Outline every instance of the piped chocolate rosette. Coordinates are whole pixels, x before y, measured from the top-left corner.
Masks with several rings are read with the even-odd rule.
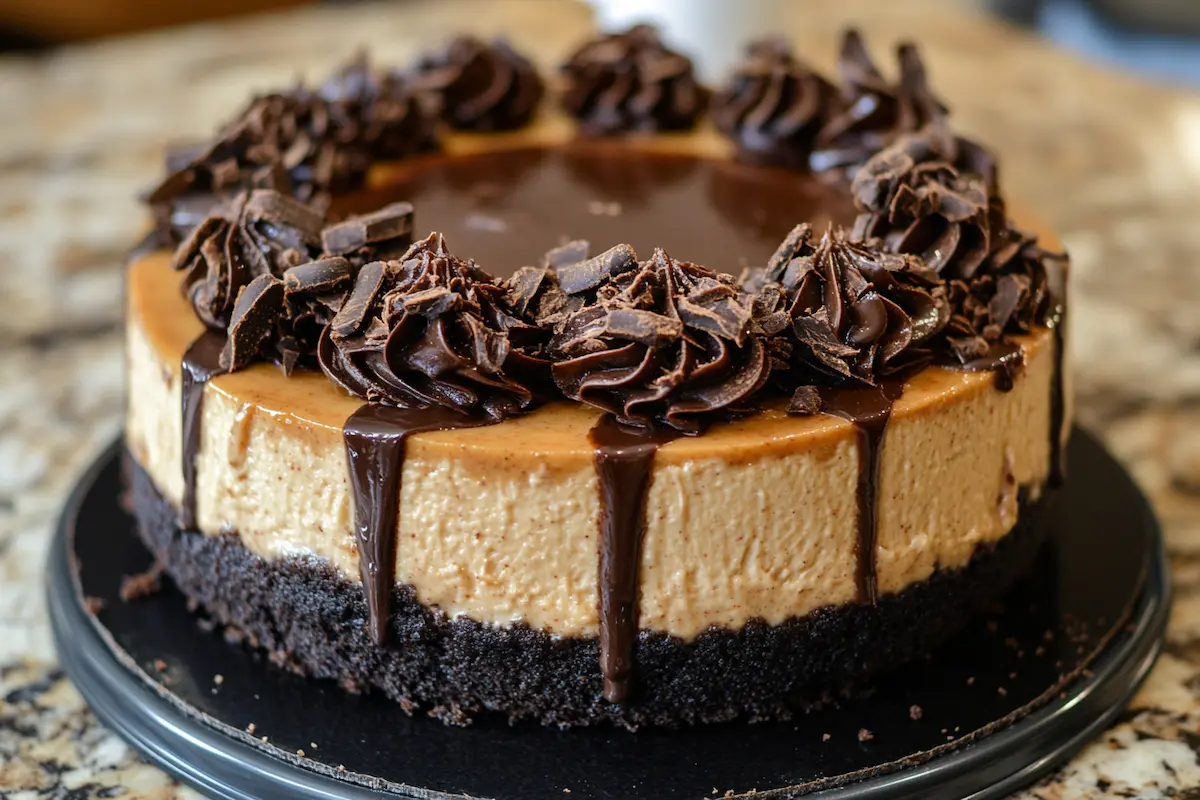
[[[638,253],[627,242],[567,242],[503,280],[489,270],[487,253],[455,253],[437,230],[413,242],[422,208],[403,201],[366,214],[339,216],[330,201],[364,185],[371,163],[434,149],[442,126],[475,132],[518,130],[536,118],[546,88],[531,61],[504,42],[462,37],[415,62],[407,73],[377,72],[360,56],[319,89],[260,97],[209,144],[173,161],[170,175],[149,195],[163,241],[179,240],[173,263],[207,338],[183,366],[194,382],[262,362],[320,373],[364,405],[345,423],[345,445],[356,498],[355,522],[373,640],[385,640],[399,500],[370,504],[382,488],[397,486],[410,433],[493,424],[558,400],[583,404],[599,412],[590,436],[601,486],[600,652],[606,700],[628,700],[637,632],[637,551],[650,472],[658,445],[766,409],[844,416],[861,432],[860,551],[874,553],[873,496],[883,429],[907,377],[930,365],[995,372],[997,389],[1010,390],[1025,358],[1016,336],[1051,326],[1061,340],[1063,262],[1011,223],[987,150],[950,132],[945,106],[929,91],[924,66],[911,44],[898,48],[899,77],[885,79],[854,30],[844,36],[836,83],[821,76],[778,39],[752,43],[728,84],[714,94],[697,82],[689,59],[666,46],[652,28],[640,26],[594,39],[575,50],[561,67],[560,103],[586,138],[691,130],[706,112],[744,159],[825,175],[852,195],[858,216],[853,225],[817,231],[799,219],[766,263],[750,266],[739,279],[657,248]],[[873,555],[859,564],[859,603],[877,601]],[[1054,380],[1062,428],[1061,365]]]

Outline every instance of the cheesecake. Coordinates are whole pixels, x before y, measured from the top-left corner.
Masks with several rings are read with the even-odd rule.
[[[131,260],[128,277],[126,469],[140,535],[181,591],[281,665],[461,725],[489,711],[551,725],[672,725],[784,718],[868,687],[878,673],[929,654],[1025,570],[1051,527],[1071,409],[1064,337],[1066,260],[1052,234],[1006,201],[987,149],[953,134],[914,47],[898,48],[899,78],[885,79],[853,30],[843,37],[839,83],[822,77],[779,41],[753,42],[725,87],[700,86],[688,59],[643,26],[582,43],[550,82],[508,44],[461,37],[402,71],[381,73],[359,58],[320,87],[256,98],[206,145],[171,152],[165,179],[148,195],[155,230]]]

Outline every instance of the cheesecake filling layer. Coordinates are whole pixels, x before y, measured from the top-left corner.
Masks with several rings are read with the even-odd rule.
[[[828,415],[795,419],[776,407],[748,419],[715,425],[703,436],[673,440],[656,453],[640,567],[640,628],[689,639],[711,626],[738,628],[753,618],[776,624],[819,608],[856,601],[859,451],[854,425]],[[520,622],[564,637],[598,635],[599,491],[588,434],[600,415],[593,409],[561,402],[486,428],[412,435],[402,473],[395,582],[413,587],[421,603],[498,626]],[[1046,330],[1021,338],[1026,364],[1008,393],[997,390],[992,374],[926,369],[911,377],[893,411],[880,452],[876,570],[879,593],[890,593],[967,562],[977,545],[999,539],[1015,524],[1017,486],[1042,486],[1049,472],[1052,388],[1056,357],[1053,333]],[[205,386],[196,469],[197,529],[209,534],[236,532],[249,550],[267,559],[306,555],[325,559],[351,580],[359,575],[350,481],[343,446],[343,425],[361,404],[318,374],[299,372],[287,378],[274,366],[260,364],[240,372],[217,376]],[[164,253],[138,260],[129,271],[129,443],[133,453],[171,503],[183,502],[180,359],[203,328],[190,312]]]

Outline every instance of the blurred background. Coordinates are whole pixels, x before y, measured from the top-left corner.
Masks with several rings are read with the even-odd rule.
[[[1112,63],[1154,78],[1195,85],[1200,82],[1200,3],[1195,0],[962,0],[963,5],[978,5],[1003,18],[1037,31],[1051,40],[1091,58]],[[0,50],[37,50],[63,43],[147,30],[196,21],[221,19],[294,6],[314,4],[313,0],[188,0],[169,4],[156,0],[0,0]],[[355,0],[325,0],[346,6]]]

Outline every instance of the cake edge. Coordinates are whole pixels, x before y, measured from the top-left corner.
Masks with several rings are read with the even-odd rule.
[[[367,611],[361,584],[344,579],[330,564],[311,557],[265,560],[248,552],[233,533],[215,537],[178,528],[178,509],[162,496],[128,449],[121,455],[139,536],[182,592],[226,627],[226,636],[266,651],[274,664],[310,678],[331,679],[353,692],[379,691],[411,714],[419,710],[446,723],[466,725],[480,712],[495,712],[565,728],[609,723],[631,730],[646,726],[674,727],[743,718],[750,721],[787,719],[865,690],[869,678],[928,654],[965,625],[977,609],[998,597],[1028,570],[1053,525],[1058,491],[1020,492],[1018,523],[1000,541],[979,545],[966,567],[936,572],[927,580],[881,598],[876,606],[852,604],[824,608],[774,627],[755,621],[738,630],[712,628],[688,643],[663,633],[641,631],[634,654],[639,690],[629,703],[612,704],[603,700],[598,639],[555,636],[520,624],[502,628],[421,606],[410,586],[393,590],[388,646],[376,647],[366,627]],[[795,664],[807,665],[804,675],[796,674]]]

